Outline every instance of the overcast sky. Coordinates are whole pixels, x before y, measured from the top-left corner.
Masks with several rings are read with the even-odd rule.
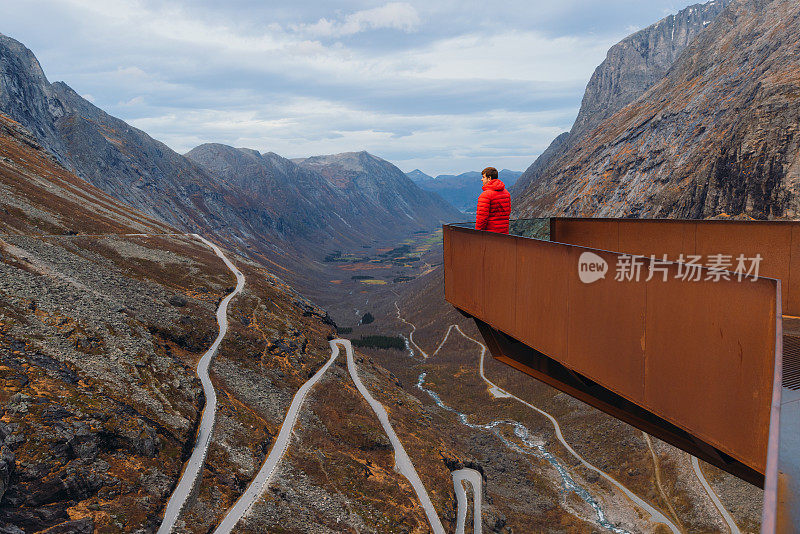
[[[569,129],[576,116],[585,85],[609,47],[631,33],[695,2],[684,0],[514,0],[495,7],[488,2],[439,0],[391,2],[361,0],[284,2],[248,0],[170,2],[115,0],[3,0],[0,31],[22,42],[37,55],[50,81],[62,80],[104,110],[133,124],[182,154],[200,143],[216,142],[274,152],[287,157],[365,150],[391,161],[407,172],[417,167],[430,174],[457,173],[489,166],[523,171],[558,133]]]

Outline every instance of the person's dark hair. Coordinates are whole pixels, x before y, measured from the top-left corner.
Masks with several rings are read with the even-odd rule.
[[[482,176],[485,176],[492,180],[498,178],[498,172],[496,168],[492,167],[487,167],[481,172]]]

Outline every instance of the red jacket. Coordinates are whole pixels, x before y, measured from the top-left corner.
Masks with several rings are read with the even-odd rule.
[[[478,199],[475,229],[507,234],[509,229],[510,199],[510,195],[502,181],[497,178],[486,183],[483,187],[483,191]]]

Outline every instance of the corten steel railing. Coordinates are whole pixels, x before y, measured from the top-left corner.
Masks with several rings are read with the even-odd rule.
[[[552,241],[646,256],[654,255],[660,259],[665,253],[673,262],[681,256],[697,255],[706,258],[712,255],[720,254],[735,258],[741,254],[749,258],[759,254],[763,257],[759,267],[759,275],[782,280],[782,308],[785,315],[800,316],[800,223],[791,221],[690,220],[646,219],[557,218],[550,219],[550,237]]]
[[[776,360],[780,355],[781,323],[780,280],[770,278],[705,280],[710,270],[703,268],[700,282],[678,279],[678,263],[661,264],[665,272],[646,282],[650,259],[641,257],[643,277],[638,281],[616,281],[613,268],[624,254],[513,235],[495,234],[452,225],[444,226],[445,297],[453,306],[474,317],[494,357],[757,485],[764,486]],[[607,276],[592,283],[580,282],[578,267],[583,252],[593,252],[610,266]],[[551,222],[551,239],[560,238],[558,225]]]

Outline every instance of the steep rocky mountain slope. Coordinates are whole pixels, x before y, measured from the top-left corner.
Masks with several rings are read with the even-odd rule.
[[[518,215],[566,214],[572,215],[703,218],[722,214],[750,216],[754,218],[795,217],[799,211],[796,189],[800,173],[797,97],[800,92],[800,3],[784,0],[740,0],[732,4],[687,47],[663,79],[643,95],[592,130],[579,145],[572,145],[564,154],[553,158],[545,171],[518,197]]]
[[[193,368],[216,334],[215,308],[236,282],[223,263],[202,243],[117,202],[62,167],[20,124],[0,114],[0,497],[0,528],[4,532],[154,532],[191,449],[204,399]],[[179,520],[181,532],[208,532],[242,492],[270,449],[293,394],[327,359],[334,327],[327,315],[263,267],[231,254],[248,283],[229,309],[230,327],[210,370],[220,403],[211,448],[196,496]],[[377,424],[338,368],[315,393],[277,480],[274,490],[266,493],[252,522],[256,531],[315,532],[348,529],[370,532],[426,532],[427,522],[403,478],[392,469],[392,455]],[[417,426],[425,411],[404,394],[390,373],[359,355],[362,377],[391,406],[394,425],[404,429],[404,439],[441,515],[454,518],[452,481],[440,450],[456,461],[467,454],[433,426]],[[301,494],[306,500],[286,499],[287,492]]]
[[[512,193],[519,194],[551,169],[550,162],[558,159],[573,147],[580,145],[594,128],[640,96],[656,83],[660,81],[680,54],[733,0],[712,0],[703,4],[697,4],[686,8],[624,39],[609,50],[606,58],[594,72],[587,86],[578,116],[570,132],[562,134],[553,141],[550,146],[521,176]]]
[[[456,175],[439,175],[434,178],[416,180],[417,185],[422,189],[438,193],[445,200],[465,213],[475,213],[477,198],[482,190],[481,175],[480,171],[472,171]],[[499,177],[510,191],[522,173],[504,169],[499,171]]]
[[[423,190],[416,185],[398,168],[387,161],[363,151],[321,156],[293,160],[302,167],[322,175],[347,195],[358,215],[368,220],[372,218],[389,222],[406,231],[421,227],[431,228],[444,221],[458,219],[459,212],[437,195]]]
[[[282,235],[303,239],[322,249],[339,248],[358,248],[363,244],[374,240],[399,239],[414,231],[435,226],[456,216],[457,211],[433,195],[420,190],[415,185],[397,180],[399,169],[384,160],[365,153],[357,155],[368,164],[361,168],[357,184],[342,187],[342,182],[351,180],[351,167],[326,168],[324,173],[317,168],[296,163],[273,153],[260,153],[252,149],[236,148],[219,144],[204,144],[187,153],[186,157],[258,201],[262,209],[274,214],[276,231]]]
[[[167,236],[148,238],[123,235],[133,233],[160,234],[174,230],[118,203],[62,168],[19,124],[0,114],[0,286],[0,507],[0,523],[7,532],[33,532],[53,527],[59,532],[121,531],[129,522],[151,527],[181,469],[181,460],[192,447],[195,424],[202,406],[201,390],[190,365],[214,331],[214,302],[230,282],[212,252],[189,237]],[[81,237],[77,232],[107,237]]]
[[[257,206],[236,191],[210,176],[201,169],[143,132],[107,114],[78,95],[63,82],[50,84],[32,52],[13,39],[0,34],[0,110],[33,133],[38,142],[68,168],[103,191],[150,216],[182,229],[221,228],[234,221],[240,235],[254,234],[258,230],[245,221],[247,212],[257,212]]]

